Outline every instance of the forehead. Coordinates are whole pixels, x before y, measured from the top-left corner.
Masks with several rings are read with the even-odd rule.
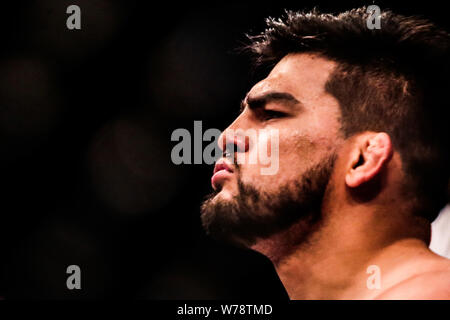
[[[258,95],[273,91],[279,91],[288,92],[294,95],[298,100],[309,100],[313,97],[318,97],[324,95],[328,95],[325,91],[325,85],[336,66],[335,62],[315,54],[307,53],[301,53],[297,54],[290,54],[286,56],[279,62],[276,65],[265,79],[256,84],[249,93],[249,95]]]

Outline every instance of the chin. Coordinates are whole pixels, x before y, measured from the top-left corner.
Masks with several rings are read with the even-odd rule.
[[[216,199],[227,200],[231,200],[233,197],[232,191],[227,188],[223,187],[217,194],[215,197]]]

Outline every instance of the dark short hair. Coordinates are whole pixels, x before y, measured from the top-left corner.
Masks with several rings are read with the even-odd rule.
[[[364,6],[337,15],[320,13],[316,10],[309,12],[286,11],[286,15],[279,19],[267,18],[267,29],[261,34],[249,37],[251,43],[247,46],[259,66],[273,66],[287,54],[304,52],[315,53],[337,62],[337,66],[327,82],[325,89],[338,100],[341,108],[341,131],[346,138],[364,131],[386,132],[391,138],[394,147],[400,154],[406,179],[404,184],[405,196],[414,202],[415,211],[432,221],[447,201],[447,189],[450,168],[449,155],[450,124],[446,114],[448,104],[450,67],[449,58],[450,38],[449,33],[423,18],[398,15],[388,10],[381,12],[381,29],[368,28],[367,21],[370,15]]]

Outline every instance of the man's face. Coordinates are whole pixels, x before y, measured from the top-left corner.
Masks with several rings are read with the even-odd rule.
[[[325,85],[335,66],[334,62],[312,54],[293,54],[285,57],[275,66],[267,78],[256,84],[247,95],[243,102],[243,110],[236,120],[224,131],[219,140],[219,144],[224,149],[226,145],[237,145],[236,157],[245,155],[245,162],[220,159],[217,163],[226,163],[232,172],[222,172],[213,177],[212,182],[215,193],[202,205],[202,219],[205,229],[214,236],[231,239],[249,244],[259,237],[266,237],[304,217],[309,216],[316,210],[320,210],[320,204],[331,174],[337,144],[339,140],[339,120],[340,110],[337,100],[325,91]],[[261,170],[270,166],[259,161],[261,150],[273,150],[273,143],[278,143],[278,159],[271,158],[271,161],[278,161],[276,173],[263,175]],[[257,135],[244,137],[239,132],[248,132],[251,128]],[[249,159],[259,159],[254,163],[250,163]]]

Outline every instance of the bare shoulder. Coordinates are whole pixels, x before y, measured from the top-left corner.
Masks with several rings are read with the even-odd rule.
[[[433,268],[429,271],[418,274],[404,280],[387,290],[375,299],[394,300],[450,300],[450,260],[443,258],[438,261]]]

